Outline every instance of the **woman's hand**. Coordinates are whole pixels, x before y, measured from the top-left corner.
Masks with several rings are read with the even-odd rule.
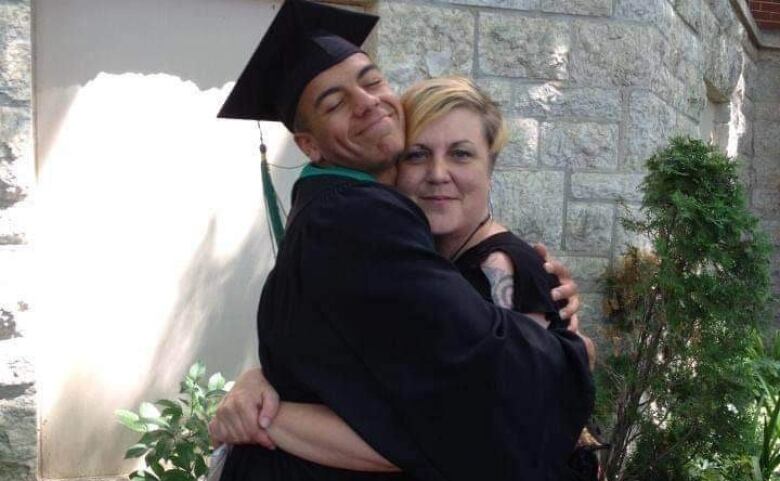
[[[279,405],[279,397],[275,390],[265,378],[260,368],[253,368],[243,373],[236,381],[234,386],[225,396],[219,404],[216,414],[209,424],[209,432],[213,446],[221,444],[259,444],[269,449],[275,449],[275,445],[266,431],[277,413]]]

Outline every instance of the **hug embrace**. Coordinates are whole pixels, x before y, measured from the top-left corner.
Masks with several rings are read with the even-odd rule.
[[[489,199],[491,175],[508,135],[497,105],[468,79],[451,77],[420,81],[399,98],[361,46],[378,18],[301,0],[286,0],[219,113],[224,118],[282,121],[310,161],[295,184],[291,212],[275,265],[263,288],[258,314],[259,357],[262,368],[245,372],[225,399],[210,427],[213,442],[233,445],[220,476],[222,481],[263,480],[551,480],[588,479],[568,465],[594,404],[592,342],[577,331],[577,289],[564,266],[549,260],[492,218]]]

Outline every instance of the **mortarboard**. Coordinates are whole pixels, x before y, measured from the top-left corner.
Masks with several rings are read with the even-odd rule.
[[[361,51],[360,47],[378,20],[377,16],[350,11],[302,0],[287,0],[279,11],[219,112],[218,117],[225,118],[282,121],[291,132],[299,98],[306,85],[321,72],[337,64],[349,56]]]

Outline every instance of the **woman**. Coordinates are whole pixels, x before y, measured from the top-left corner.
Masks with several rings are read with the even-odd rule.
[[[407,117],[407,150],[398,167],[397,188],[421,207],[429,221],[439,253],[453,261],[468,280],[488,299],[498,305],[525,313],[545,326],[550,322],[562,323],[549,292],[557,285],[557,279],[544,272],[542,258],[530,247],[493,219],[490,211],[489,194],[491,177],[496,160],[507,139],[506,129],[498,107],[468,80],[463,78],[437,78],[417,83],[401,98]]]
[[[524,313],[543,325],[560,329],[565,328],[551,295],[551,289],[557,285],[557,279],[544,270],[542,258],[529,246],[491,218],[489,204],[490,179],[498,154],[506,142],[506,128],[497,106],[468,80],[461,78],[441,78],[419,82],[402,97],[407,119],[408,150],[398,164],[397,187],[419,205],[429,220],[439,253],[455,262],[463,274],[488,301]],[[324,465],[363,471],[397,471],[396,467],[379,455],[326,406],[282,402],[276,414],[275,410],[278,400],[274,391],[256,370],[242,376],[237,384],[249,395],[232,394],[223,404],[212,427],[212,435],[217,441],[244,442],[251,436],[240,422],[246,412],[260,415],[259,424],[268,429],[252,439],[268,448],[277,445],[294,455]],[[577,433],[568,433],[572,450]]]

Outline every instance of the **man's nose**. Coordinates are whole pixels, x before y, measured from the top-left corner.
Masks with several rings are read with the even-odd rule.
[[[361,117],[369,113],[380,104],[379,98],[362,88],[356,89],[354,104],[354,113],[357,117]]]

